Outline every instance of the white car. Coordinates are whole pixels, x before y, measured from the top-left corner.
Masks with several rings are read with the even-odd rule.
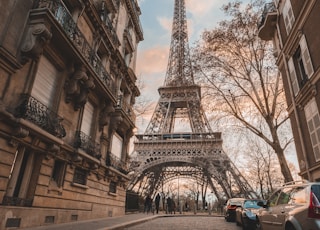
[[[256,228],[264,230],[316,230],[320,229],[320,183],[303,181],[301,182],[291,182],[290,184],[286,184],[277,190],[271,195],[266,204],[265,205],[262,201],[257,204],[264,208],[258,210],[256,221]]]

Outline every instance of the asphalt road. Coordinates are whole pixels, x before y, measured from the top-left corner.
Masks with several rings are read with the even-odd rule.
[[[145,222],[141,224],[127,227],[122,230],[194,230],[234,230],[241,230],[242,228],[237,226],[234,222],[226,222],[224,218],[225,217],[209,216],[172,216],[167,217],[160,217],[156,219]]]

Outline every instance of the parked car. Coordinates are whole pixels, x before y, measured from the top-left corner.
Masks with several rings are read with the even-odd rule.
[[[242,205],[240,204],[246,199],[242,198],[230,198],[226,203],[224,211],[224,216],[226,221],[229,222],[234,222],[235,220],[236,212],[236,208]]]
[[[241,204],[241,206],[237,207],[236,210],[236,216],[235,220],[238,226],[242,226],[242,227],[244,230],[249,229],[255,229],[256,223],[256,214],[259,209],[262,208],[262,207],[258,205],[258,202],[265,202],[264,200],[256,199],[245,199]]]
[[[300,182],[292,182],[283,186],[275,191],[268,200],[266,204],[262,202],[257,203],[263,208],[257,212],[256,229],[271,230],[300,230],[304,229],[309,230],[313,230],[320,229],[320,182],[312,182],[302,181]]]

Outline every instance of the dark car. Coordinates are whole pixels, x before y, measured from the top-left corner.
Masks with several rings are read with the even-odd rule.
[[[228,222],[233,222],[235,221],[236,213],[236,208],[242,205],[240,204],[246,199],[242,198],[230,198],[226,203],[224,212],[225,220]]]
[[[257,211],[262,207],[257,204],[260,202],[265,202],[264,200],[256,199],[245,199],[241,204],[241,206],[237,207],[236,210],[236,218],[235,220],[238,226],[242,226],[242,227],[244,230],[249,229],[255,229],[256,223],[256,215]]]
[[[320,182],[311,182],[303,181],[301,182],[292,182],[279,188],[271,195],[266,204],[259,202],[258,204],[263,207],[257,212],[256,229],[271,230],[300,230],[304,229],[309,230],[315,230],[320,229]]]

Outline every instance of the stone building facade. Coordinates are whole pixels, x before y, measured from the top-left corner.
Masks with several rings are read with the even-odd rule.
[[[140,93],[136,83],[135,69],[138,43],[144,39],[139,17],[141,13],[137,0],[1,0],[0,32],[0,229],[9,229],[13,227],[28,227],[120,215],[125,214],[126,185],[128,181],[128,149],[135,125],[135,116],[133,109],[135,99]]]
[[[276,62],[282,75],[288,108],[287,108],[293,131],[300,169],[300,175],[305,179],[312,181],[320,181],[320,118],[319,114],[320,102],[320,70],[320,32],[317,28],[320,20],[320,2],[316,0],[300,1],[302,0],[274,0],[266,5],[259,28],[259,37],[265,40],[273,41],[274,47],[274,54],[276,58]]]

